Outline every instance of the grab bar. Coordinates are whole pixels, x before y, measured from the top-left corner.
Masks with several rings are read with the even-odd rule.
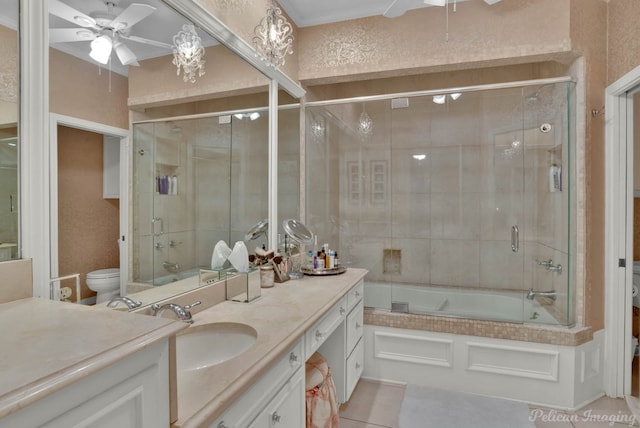
[[[511,235],[511,247],[512,251],[517,253],[519,249],[519,229],[517,225],[513,225],[515,226],[512,226]]]

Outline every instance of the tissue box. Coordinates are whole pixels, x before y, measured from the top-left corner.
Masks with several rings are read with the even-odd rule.
[[[226,280],[226,299],[238,302],[250,302],[260,297],[261,293],[260,274],[258,269],[252,268],[247,273],[239,272],[227,273]]]

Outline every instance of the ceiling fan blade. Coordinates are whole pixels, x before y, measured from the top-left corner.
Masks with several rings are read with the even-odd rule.
[[[123,39],[130,40],[136,42],[146,44],[171,50],[173,49],[173,46],[169,44],[153,40],[143,38],[135,36],[129,36],[121,35],[119,36]]]
[[[394,0],[389,6],[383,14],[383,16],[389,18],[393,18],[398,17],[402,15],[410,8],[416,6],[416,0]]]
[[[59,0],[49,0],[49,13],[59,17],[70,22],[86,28],[94,28],[96,24],[95,20],[89,16],[63,3]]]
[[[117,30],[121,30],[132,27],[135,24],[153,13],[156,9],[155,7],[145,4],[133,3],[121,13],[109,25]]]
[[[130,48],[121,42],[117,42],[114,46],[114,49],[118,58],[122,64],[126,66],[130,65],[135,66],[140,66],[135,55]]]
[[[49,37],[50,43],[58,43],[73,42],[88,41],[92,40],[96,38],[96,34],[89,30],[82,28],[66,28],[62,29],[49,29]]]

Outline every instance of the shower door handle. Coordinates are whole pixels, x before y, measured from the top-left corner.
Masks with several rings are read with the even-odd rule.
[[[513,252],[517,253],[519,249],[519,230],[517,225],[513,225],[515,226],[512,226],[511,235],[511,248]]]

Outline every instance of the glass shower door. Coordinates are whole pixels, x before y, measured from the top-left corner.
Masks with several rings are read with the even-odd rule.
[[[526,152],[525,148],[527,142],[523,132],[522,88],[488,91],[481,94],[487,107],[483,113],[489,119],[486,125],[490,128],[487,134],[486,147],[491,155],[492,165],[491,172],[488,176],[488,192],[482,200],[482,215],[484,219],[482,226],[480,256],[481,287],[494,290],[494,317],[489,310],[484,318],[515,322],[524,322],[524,291],[527,287],[526,260],[530,251],[525,196]]]

